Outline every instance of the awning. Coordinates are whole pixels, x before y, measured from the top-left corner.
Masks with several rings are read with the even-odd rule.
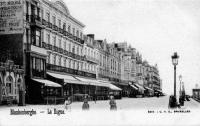
[[[158,89],[155,89],[155,91],[162,93],[162,91]]]
[[[42,83],[46,86],[53,87],[61,87],[61,85],[57,83],[47,80],[43,79],[31,79],[40,83]]]
[[[118,90],[118,91],[122,90],[122,89],[112,84],[111,83],[109,88],[112,90]]]
[[[136,83],[135,85],[141,90],[145,90],[144,87]]]
[[[139,88],[134,85],[129,85],[136,90],[139,90],[137,89]]]
[[[154,91],[154,90],[148,87],[144,86],[144,88],[148,89],[146,90]]]
[[[107,87],[106,85],[101,83],[98,81],[93,79],[89,79],[80,77],[74,77],[77,79],[81,81],[81,82],[88,83],[90,85],[96,86]]]
[[[102,80],[97,80],[101,83],[104,84],[104,85],[112,90],[122,90],[122,89],[112,84],[111,82]]]
[[[55,73],[47,72],[47,74],[54,77],[59,79],[63,79],[66,84],[68,83],[73,84],[87,85],[90,83],[83,82],[78,80],[72,76],[68,75],[61,74]]]

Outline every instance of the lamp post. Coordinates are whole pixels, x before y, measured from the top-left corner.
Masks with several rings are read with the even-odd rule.
[[[184,102],[185,100],[185,91],[184,82],[182,82],[182,95]]]
[[[172,60],[172,64],[174,65],[174,96],[176,100],[176,66],[178,65],[178,61],[179,55],[178,57],[177,52],[176,52],[171,56]]]
[[[182,75],[179,75],[180,87],[180,97],[182,93],[181,89],[182,79]]]

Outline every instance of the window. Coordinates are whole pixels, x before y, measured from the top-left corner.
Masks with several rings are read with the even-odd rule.
[[[59,39],[59,48],[61,48],[61,39]]]
[[[73,69],[75,69],[75,65],[76,61],[73,61]]]
[[[63,64],[65,68],[66,66],[66,59],[64,57],[63,60],[64,64]]]
[[[56,45],[56,34],[53,38],[53,41],[55,47]]]
[[[75,45],[73,45],[72,52],[73,53],[75,53]]]
[[[53,25],[56,25],[56,17],[54,16],[52,16]]]
[[[62,20],[58,19],[58,25],[60,29],[61,27],[61,21]]]
[[[72,26],[68,25],[68,32],[71,33],[71,27]]]
[[[66,23],[63,23],[63,30],[66,31]]]
[[[8,76],[6,80],[6,90],[8,94],[12,94],[13,90],[12,92],[13,86],[13,80],[11,76]]]
[[[59,56],[59,58],[58,65],[61,66],[61,56]]]
[[[73,28],[73,33],[71,34],[75,35],[75,28]]]
[[[71,43],[69,43],[69,52],[71,52]]]
[[[64,43],[64,50],[66,50],[66,41],[64,41],[63,45]]]
[[[82,40],[82,32],[80,32],[80,37]]]
[[[77,46],[77,55],[79,55],[79,46]]]
[[[41,44],[41,31],[37,30],[34,31],[34,29],[31,34],[33,35],[32,38],[32,44],[36,46],[39,46],[40,48]]]
[[[46,12],[46,18],[47,22],[50,22],[50,13],[48,12]]]
[[[40,68],[41,64],[40,59],[36,58],[36,65],[35,63],[36,69],[37,71],[41,71],[41,66]]]
[[[77,29],[76,35],[79,39],[79,31]]]
[[[51,57],[51,53],[48,53],[47,59],[47,63],[50,63]]]
[[[54,65],[56,65],[56,54],[54,54],[53,61]]]
[[[69,65],[68,65],[70,69],[71,67],[71,59],[69,59]]]
[[[47,43],[50,44],[50,34],[48,32],[46,35]]]

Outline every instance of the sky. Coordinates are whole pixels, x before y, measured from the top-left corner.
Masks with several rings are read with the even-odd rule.
[[[109,42],[123,42],[125,41],[133,47],[137,49],[142,55],[143,59],[147,60],[152,65],[157,64],[160,73],[160,77],[162,80],[162,91],[168,94],[173,94],[174,88],[174,71],[171,58],[174,52],[177,52],[179,56],[179,62],[177,68],[177,94],[180,86],[179,75],[182,75],[182,80],[184,83],[185,89],[187,94],[191,94],[196,84],[200,84],[200,10],[200,0],[62,0],[66,3],[71,15],[87,26],[83,29],[85,34],[95,34],[95,39],[105,39]]]

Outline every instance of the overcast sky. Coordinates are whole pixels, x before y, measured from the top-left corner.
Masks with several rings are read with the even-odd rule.
[[[173,68],[171,60],[171,56],[176,50],[180,56],[179,63],[177,67],[177,90],[179,90],[179,82],[178,77],[181,73],[185,86],[186,92],[191,94],[192,88],[194,88],[196,83],[200,84],[200,0],[64,0],[72,16],[74,17],[86,25],[84,32],[85,34],[94,33],[96,39],[106,39],[110,42],[120,42],[127,41],[132,47],[136,48],[149,63],[153,65],[157,63],[160,72],[160,76],[163,81],[163,91],[169,94],[173,94]]]

